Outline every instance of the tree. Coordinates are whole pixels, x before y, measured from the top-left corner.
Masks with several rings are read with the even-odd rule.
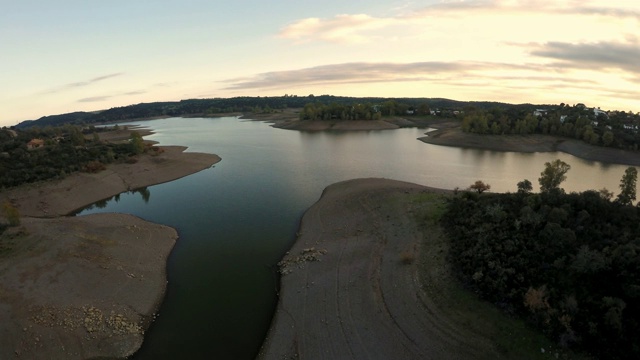
[[[518,193],[522,193],[526,194],[530,193],[533,189],[532,184],[529,180],[526,179],[522,181],[517,183]]]
[[[470,186],[470,189],[477,191],[480,194],[484,192],[485,191],[490,190],[491,186],[488,184],[486,184],[480,180],[476,180],[475,183]]]
[[[610,201],[614,194],[614,193],[605,188],[601,188],[603,189],[598,190],[599,196],[608,201]]]
[[[614,136],[612,132],[611,131],[607,131],[603,134],[602,138],[604,146],[611,146],[614,140]]]
[[[12,204],[8,201],[6,201],[3,205],[3,213],[8,221],[10,226],[16,226],[20,225],[20,215],[18,209]]]
[[[540,184],[541,192],[548,192],[559,189],[559,185],[566,179],[566,174],[570,169],[570,165],[564,162],[559,159],[557,159],[552,162],[546,162],[544,171],[541,172],[541,176],[538,180]]]
[[[421,115],[430,115],[430,108],[428,104],[428,103],[424,102],[420,104],[418,108],[418,113]]]
[[[616,200],[620,203],[624,205],[631,205],[636,198],[637,171],[635,167],[628,167],[625,171],[625,173],[622,178],[619,186],[621,191]]]
[[[130,137],[131,151],[135,154],[139,154],[143,152],[144,150],[144,142],[141,135],[137,132],[136,131],[132,131],[130,135]]]

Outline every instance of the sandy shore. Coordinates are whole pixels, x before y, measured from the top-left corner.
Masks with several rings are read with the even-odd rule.
[[[449,127],[430,132],[426,136],[419,139],[423,142],[438,145],[501,151],[524,152],[563,152],[587,160],[635,166],[640,166],[640,153],[637,152],[589,145],[580,140],[535,134],[531,135],[481,135],[463,132],[459,127]]]
[[[162,148],[166,151],[156,156],[140,156],[138,162],[134,164],[113,164],[108,166],[106,170],[94,174],[86,173],[75,173],[61,180],[50,181],[13,188],[0,194],[0,203],[9,200],[16,204],[22,216],[43,217],[53,217],[66,215],[76,210],[100,200],[116,195],[122,192],[174,180],[210,167],[221,159],[216,155],[200,153],[184,153],[185,147],[170,146]]]
[[[260,359],[466,359],[501,357],[485,335],[471,332],[467,323],[455,321],[455,316],[445,316],[439,307],[425,291],[418,279],[417,261],[413,260],[424,237],[412,215],[416,203],[411,200],[416,194],[435,193],[443,191],[408,183],[382,179],[362,179],[337,183],[326,188],[320,200],[307,211],[302,220],[299,237],[280,264],[282,276],[278,307],[267,338],[259,355]]]
[[[0,203],[9,200],[17,206],[22,216],[21,225],[6,231],[0,238],[0,359],[59,359],[124,358],[133,354],[142,344],[143,336],[160,304],[166,289],[166,261],[178,236],[174,229],[145,221],[131,215],[119,214],[97,214],[79,217],[61,217],[81,208],[125,191],[170,181],[210,167],[221,159],[215,154],[185,153],[185,147],[171,146],[158,156],[142,155],[135,164],[114,164],[97,174],[75,173],[62,180],[38,183],[11,189],[0,194]],[[112,140],[122,136],[115,134]]]

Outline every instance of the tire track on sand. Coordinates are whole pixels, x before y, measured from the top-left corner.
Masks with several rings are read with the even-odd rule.
[[[321,199],[306,212],[302,219],[300,235],[281,263],[286,265],[286,275],[282,276],[279,302],[271,327],[258,357],[264,359],[471,359],[486,357],[486,348],[473,346],[478,335],[465,330],[465,325],[457,323],[440,304],[429,301],[418,280],[417,261],[404,263],[401,256],[408,249],[418,250],[423,236],[408,210],[412,195],[431,190],[418,185],[383,179],[361,179],[342,182],[329,186],[323,193]],[[301,262],[300,258],[310,253],[323,254]]]

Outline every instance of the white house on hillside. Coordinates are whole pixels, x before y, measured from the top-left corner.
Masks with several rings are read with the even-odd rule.
[[[596,117],[600,115],[604,115],[604,116],[608,117],[608,116],[607,112],[604,111],[599,108],[593,108],[594,115],[596,116]]]
[[[547,115],[548,110],[544,109],[536,109],[533,113],[534,116],[542,116]]]

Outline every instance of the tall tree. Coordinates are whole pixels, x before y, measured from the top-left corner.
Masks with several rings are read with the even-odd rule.
[[[557,159],[552,162],[546,162],[544,171],[541,172],[541,176],[538,180],[540,184],[541,192],[547,192],[559,189],[559,185],[566,179],[566,174],[570,169],[570,165],[564,162],[559,159]]]
[[[620,203],[624,205],[631,205],[636,198],[637,171],[635,167],[628,167],[625,171],[625,173],[622,178],[619,186],[621,191],[616,200]]]
[[[533,189],[532,184],[529,180],[526,179],[522,181],[517,183],[518,193],[522,193],[526,194],[530,193]]]

